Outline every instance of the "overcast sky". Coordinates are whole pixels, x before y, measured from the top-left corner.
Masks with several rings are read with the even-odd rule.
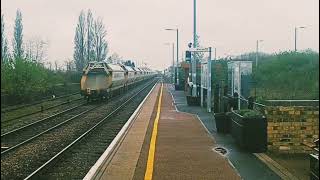
[[[172,61],[171,47],[163,45],[167,42],[175,42],[176,34],[172,31],[165,31],[164,28],[179,28],[180,58],[188,43],[193,41],[193,0],[62,0],[1,0],[2,12],[4,16],[6,37],[11,41],[16,10],[20,9],[23,16],[23,26],[24,40],[34,37],[40,37],[49,41],[48,56],[49,60],[61,63],[67,59],[72,59],[74,43],[73,42],[77,20],[81,10],[91,9],[95,17],[102,17],[107,29],[107,39],[109,46],[108,56],[115,52],[126,59],[132,59],[147,62],[152,68],[162,69],[168,66]],[[200,40],[201,46],[212,46],[217,48],[217,56],[235,55],[255,50],[256,39],[264,39],[260,46],[262,51],[269,53],[294,49],[294,26],[307,26],[307,29],[298,29],[298,49],[310,48],[319,52],[319,0],[197,0],[197,29]]]

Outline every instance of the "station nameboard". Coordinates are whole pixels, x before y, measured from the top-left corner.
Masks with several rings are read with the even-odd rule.
[[[190,48],[189,51],[194,52],[208,52],[209,50],[209,48]]]

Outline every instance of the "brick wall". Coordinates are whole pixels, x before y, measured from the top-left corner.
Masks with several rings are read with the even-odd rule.
[[[268,122],[267,133],[268,131],[268,151],[280,153],[308,153],[313,150],[302,144],[312,144],[315,139],[319,138],[319,107],[295,106],[290,107],[276,106],[270,106],[265,108],[265,112]]]

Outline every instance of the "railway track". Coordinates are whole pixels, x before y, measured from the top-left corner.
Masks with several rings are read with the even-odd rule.
[[[6,122],[12,121],[18,119],[32,115],[46,111],[50,110],[54,108],[62,106],[70,103],[73,102],[81,100],[82,98],[76,97],[80,95],[79,94],[76,94],[65,97],[69,99],[63,100],[59,99],[55,102],[50,102],[54,100],[43,102],[42,104],[29,106],[24,107],[9,111],[6,112],[1,114],[1,123]]]
[[[64,105],[39,113],[38,113],[20,118],[13,120],[9,121],[1,122],[1,132],[2,136],[3,134],[11,131],[25,126],[44,119],[49,119],[62,114],[69,112],[66,110],[77,107],[79,105],[86,103],[86,101],[84,100],[80,100],[78,101],[73,101]]]
[[[143,99],[145,95],[149,92],[149,89],[145,90],[148,86],[143,89],[127,100],[120,106],[115,109],[104,117],[97,123],[71,143],[65,148],[41,166],[35,171],[29,175],[26,179],[34,178],[39,179],[46,178],[61,179],[80,179],[84,177],[86,173],[108,146],[109,144],[117,134]],[[92,158],[88,159],[89,155]],[[84,163],[86,164],[84,167]]]
[[[75,93],[68,94],[60,96],[53,98],[52,97],[43,99],[38,101],[36,101],[32,103],[24,104],[20,105],[6,106],[1,108],[1,113],[4,113],[16,110],[23,108],[25,108],[31,106],[32,106],[43,103],[44,102],[53,101],[63,98],[68,97],[79,94],[79,92],[75,92]]]
[[[8,153],[21,146],[40,136],[45,133],[55,129],[64,124],[92,110],[97,106],[92,107],[84,106],[86,104],[84,103],[74,107],[73,107],[49,117],[42,119],[26,125],[15,129],[1,135],[1,151],[1,155]]]
[[[3,171],[1,171],[1,178],[18,178],[20,179],[26,177],[31,174],[36,174],[44,168],[40,168],[37,172],[33,173],[34,170],[40,167],[46,167],[58,157],[63,154],[71,147],[82,139],[104,122],[116,113],[127,104],[134,99],[136,99],[139,92],[131,90],[131,91],[114,101],[111,101],[107,104],[99,107],[93,106],[79,114],[73,116],[68,119],[65,119],[56,124],[54,129],[48,130],[40,135],[36,137],[32,136],[34,129],[40,129],[40,127],[45,126],[40,124],[36,126],[30,127],[24,130],[25,135],[23,139],[18,138],[20,133],[10,135],[11,137],[7,136],[6,138],[12,142],[11,147],[18,145],[18,147],[12,148],[13,149],[2,154],[1,152],[1,163]],[[102,115],[108,113],[107,117]],[[24,144],[17,145],[22,142]],[[135,96],[132,95],[136,92]],[[30,135],[32,139],[30,140]],[[119,108],[114,109],[115,107]]]

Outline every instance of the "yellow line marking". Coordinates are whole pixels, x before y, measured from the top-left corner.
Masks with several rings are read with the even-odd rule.
[[[150,180],[152,179],[154,164],[155,149],[157,136],[158,124],[160,116],[162,99],[163,85],[162,83],[161,85],[161,89],[158,104],[156,117],[154,123],[151,139],[150,144],[148,156],[147,165],[145,174],[144,179],[146,180]]]

